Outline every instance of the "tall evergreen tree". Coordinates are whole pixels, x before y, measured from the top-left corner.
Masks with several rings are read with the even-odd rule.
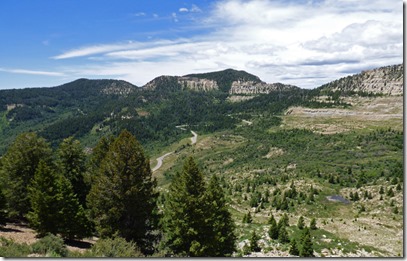
[[[28,188],[32,209],[28,214],[27,217],[32,227],[42,236],[49,232],[49,233],[56,234],[58,233],[59,219],[59,206],[57,203],[59,195],[57,184],[58,176],[53,169],[49,166],[44,161],[40,161],[32,183]]]
[[[157,193],[155,192],[156,182],[153,178],[149,164],[149,159],[145,157],[142,147],[132,134],[127,131],[123,131],[114,141],[101,164],[100,173],[92,186],[87,198],[88,205],[91,211],[91,216],[95,223],[97,229],[102,237],[110,237],[116,234],[124,238],[129,241],[132,240],[139,246],[144,253],[149,253],[152,251],[153,233],[156,217],[156,207]]]
[[[86,171],[86,156],[78,140],[74,140],[72,136],[63,140],[59,147],[57,152],[58,156],[58,165],[61,171],[67,179],[71,182],[74,192],[77,196],[81,205],[85,207],[86,201],[86,196],[89,191],[89,187],[85,184],[84,179],[84,175]]]
[[[270,214],[270,218],[268,220],[268,224],[270,225],[274,223],[276,223],[276,221],[273,214],[271,212]]]
[[[292,255],[297,256],[299,255],[299,251],[297,245],[296,239],[294,238],[291,240],[289,252]]]
[[[260,238],[257,234],[255,230],[254,229],[251,235],[250,242],[250,250],[253,252],[257,252],[261,251],[261,249],[259,245],[258,244],[258,240],[260,240]]]
[[[288,232],[287,234],[286,226],[284,225],[282,225],[279,230],[278,236],[278,240],[282,243],[288,243],[289,241]]]
[[[59,232],[63,238],[74,239],[80,239],[91,235],[92,229],[91,223],[88,218],[86,214],[83,206],[78,199],[76,194],[71,183],[66,177],[61,175],[57,182],[57,186],[59,195],[57,204],[59,207],[59,217],[58,221],[59,225]]]
[[[273,215],[272,214],[269,220],[270,227],[269,230],[269,234],[270,238],[275,240],[278,239],[278,234],[279,230],[277,224],[277,223]]]
[[[51,149],[44,139],[39,137],[34,133],[23,133],[17,137],[1,160],[2,161],[1,176],[2,187],[4,188],[4,194],[8,203],[10,216],[23,217],[30,211],[31,207],[27,189],[29,185],[34,177],[37,167],[40,161],[50,162],[51,156]]]
[[[251,214],[249,210],[248,213],[244,216],[243,223],[250,223],[248,224],[252,223],[253,220]]]
[[[28,189],[32,207],[32,211],[28,213],[27,217],[34,229],[38,232],[40,236],[50,233],[55,234],[59,233],[62,237],[71,239],[89,236],[91,231],[90,227],[90,223],[87,218],[83,209],[74,193],[71,183],[62,175],[58,175],[51,166],[48,166],[45,162],[41,161],[38,167],[33,181]]]
[[[310,229],[312,230],[316,230],[317,228],[316,223],[316,219],[314,218],[312,218],[310,222]]]
[[[305,225],[304,221],[304,217],[302,216],[300,216],[298,220],[297,227],[301,230],[303,229]]]
[[[283,226],[289,226],[289,218],[287,214],[285,212],[282,217],[280,219],[277,225],[278,226],[278,230]]]
[[[227,208],[226,201],[222,188],[220,187],[218,178],[214,174],[210,181],[204,197],[204,202],[206,210],[206,217],[205,221],[206,229],[206,242],[207,250],[205,254],[212,257],[230,256],[235,251],[235,243],[236,237],[234,233],[235,226],[230,213]]]
[[[309,228],[307,227],[305,227],[304,231],[303,229],[303,234],[301,238],[299,256],[302,257],[313,257],[313,245]]]
[[[204,256],[206,248],[204,241],[206,243],[205,232],[205,217],[208,213],[205,211],[204,200],[205,186],[202,173],[191,156],[185,162],[181,173],[177,173],[172,182],[169,189],[165,204],[163,220],[162,221],[164,236],[163,244],[171,254],[186,256]]]
[[[88,165],[87,170],[88,170],[85,176],[85,182],[88,186],[94,183],[95,179],[96,180],[100,173],[99,172],[102,161],[103,161],[107,154],[110,146],[114,141],[115,140],[113,136],[111,136],[107,138],[103,136],[98,142],[96,146],[93,149],[88,161]]]

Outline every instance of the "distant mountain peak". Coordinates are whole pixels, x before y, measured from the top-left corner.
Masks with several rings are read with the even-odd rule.
[[[259,77],[242,70],[228,69],[206,73],[190,74],[182,76],[160,76],[147,83],[142,89],[149,90],[174,91],[179,90],[209,91],[216,90],[220,90],[231,95],[236,94],[266,94],[276,90],[281,91],[295,88],[299,88],[295,86],[278,83],[269,84],[261,81]]]
[[[212,72],[205,73],[191,74],[186,75],[183,77],[192,77],[202,79],[206,79],[215,81],[219,87],[219,89],[225,92],[229,92],[229,91],[232,86],[233,82],[240,81],[251,81],[255,83],[259,83],[262,82],[259,77],[242,70],[235,70],[230,68],[224,70]]]
[[[137,90],[137,86],[130,83],[122,80],[108,79],[91,79],[81,78],[70,82],[56,87],[54,88],[59,88],[66,92],[73,93],[73,92],[78,93],[99,93],[107,95],[113,95],[126,96],[131,93]]]

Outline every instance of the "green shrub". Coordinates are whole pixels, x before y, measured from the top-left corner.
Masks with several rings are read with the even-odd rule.
[[[66,257],[68,253],[67,249],[62,238],[59,237],[52,234],[49,234],[32,244],[32,249],[34,253],[37,253],[51,257]]]
[[[90,255],[96,257],[141,257],[143,256],[136,244],[132,242],[127,242],[124,238],[118,237],[113,238],[100,239],[94,244],[90,250]]]
[[[14,241],[6,239],[2,237],[0,237],[0,256],[3,257],[26,257],[30,254],[31,250],[30,246],[24,243],[22,244],[15,243]]]

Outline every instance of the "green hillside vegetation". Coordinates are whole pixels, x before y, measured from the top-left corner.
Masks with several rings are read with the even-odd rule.
[[[148,90],[120,81],[82,79],[56,88],[0,91],[2,110],[0,137],[4,140],[0,162],[1,188],[5,204],[0,203],[1,219],[27,222],[45,242],[50,232],[65,240],[81,240],[90,236],[101,237],[94,245],[82,253],[68,251],[42,250],[41,255],[77,257],[194,256],[389,256],[403,256],[403,195],[404,179],[402,111],[399,107],[402,97],[346,92],[330,92],[327,86],[311,90],[289,89],[258,95],[249,100],[229,103],[227,91],[234,80],[261,81],[255,76],[241,71],[228,70],[187,76],[216,80],[221,90],[203,92],[181,89],[172,77],[155,78],[156,89]],[[40,252],[32,245],[22,245],[3,239],[0,252],[7,256],[24,256]],[[158,170],[151,172],[156,158],[172,151]],[[190,129],[198,133],[198,143],[190,144]]]

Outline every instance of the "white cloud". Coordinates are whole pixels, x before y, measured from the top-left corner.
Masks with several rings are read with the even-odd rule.
[[[0,68],[0,71],[9,73],[22,74],[36,75],[49,76],[64,76],[65,74],[61,72],[40,71],[36,70],[16,69],[14,69]]]
[[[178,22],[178,20],[177,15],[174,11],[171,15],[174,22]]]
[[[243,69],[257,75],[267,82],[283,82],[309,88],[318,86],[334,79],[369,68],[398,63],[402,62],[403,43],[402,4],[395,1],[376,0],[310,1],[305,5],[292,1],[240,0],[216,1],[211,11],[195,24],[199,29],[206,29],[207,33],[183,39],[153,40],[143,42],[96,45],[70,50],[53,58],[60,59],[96,55],[95,60],[108,60],[106,64],[100,65],[89,63],[73,71],[80,76],[81,70],[88,74],[118,76],[142,85],[158,75],[167,74],[180,75],[195,72],[203,72],[228,68]],[[202,12],[199,7],[192,5],[189,12]],[[177,14],[172,12],[171,17],[174,22],[178,22]],[[178,12],[185,12],[182,7]]]
[[[138,12],[134,14],[134,16],[139,17],[147,16],[146,15],[146,13],[142,12]]]
[[[187,12],[190,11],[186,8],[179,8],[179,12]]]
[[[193,4],[192,5],[192,6],[190,10],[190,12],[194,12],[197,13],[198,12],[202,12],[202,11],[197,5]]]
[[[135,48],[139,47],[142,43],[127,42],[129,43],[108,44],[104,44],[91,46],[70,50],[59,55],[52,57],[52,58],[57,60],[61,59],[65,59],[79,57],[87,56],[91,55],[104,53],[121,50],[131,48]]]

